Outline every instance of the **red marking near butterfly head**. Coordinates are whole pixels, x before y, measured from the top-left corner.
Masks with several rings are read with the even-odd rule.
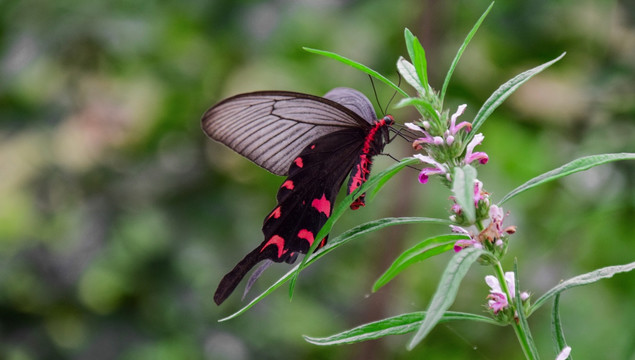
[[[294,184],[292,180],[286,180],[281,186],[281,188],[286,188],[290,190],[293,190],[294,188]]]
[[[310,148],[311,150],[315,149],[315,144],[312,144]]]
[[[320,199],[314,199],[311,204],[312,208],[313,207],[320,212],[324,213],[327,217],[330,217],[331,204],[329,200],[327,199],[326,198],[324,193]]]
[[[265,248],[266,248],[270,245],[274,245],[278,247],[278,258],[282,257],[284,253],[283,248],[284,248],[284,244],[285,242],[283,238],[277,235],[273,235],[262,248],[260,252],[263,252]]]
[[[301,229],[298,233],[298,238],[304,239],[308,241],[310,247],[313,244],[314,240],[314,234],[310,231],[306,229]]]
[[[295,165],[299,167],[300,168],[304,167],[303,166],[303,161],[301,157],[297,157],[294,161]]]
[[[267,218],[267,220],[273,217],[273,218],[278,219],[281,215],[281,211],[280,206],[279,206],[275,208]]]

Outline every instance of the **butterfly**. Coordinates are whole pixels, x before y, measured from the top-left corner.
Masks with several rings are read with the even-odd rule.
[[[255,265],[264,260],[293,263],[300,252],[306,254],[320,229],[331,215],[336,197],[347,175],[351,174],[347,186],[347,194],[351,194],[365,182],[370,172],[373,156],[380,154],[386,144],[390,142],[389,129],[395,120],[390,115],[377,119],[371,102],[359,91],[348,88],[335,88],[321,97],[302,93],[282,91],[260,91],[236,95],[221,101],[206,111],[201,120],[202,130],[211,138],[221,143],[265,169],[277,175],[288,176],[277,191],[277,205],[264,219],[262,230],[265,240],[242,259],[221,281],[214,295],[214,301],[219,305],[232,293],[243,278]],[[363,193],[349,206],[353,209],[365,206]],[[327,237],[319,240],[318,250],[326,244]]]

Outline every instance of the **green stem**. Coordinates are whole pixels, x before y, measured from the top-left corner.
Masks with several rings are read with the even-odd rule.
[[[516,321],[512,321],[511,324],[515,332],[524,354],[527,359],[536,360],[531,349],[530,340],[528,334],[522,326]],[[509,306],[514,310],[518,311],[522,311],[522,309],[515,309],[514,303],[512,300],[512,296],[506,283],[503,269],[500,261],[496,261],[493,265],[502,290],[504,291],[507,297]]]
[[[481,220],[477,220],[474,225],[475,225],[479,232],[479,233],[484,230],[485,227],[483,225]]]

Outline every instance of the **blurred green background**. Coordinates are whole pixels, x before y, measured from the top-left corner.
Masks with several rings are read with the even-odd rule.
[[[241,317],[221,324],[217,320],[239,309],[241,288],[219,308],[211,297],[221,277],[262,240],[261,221],[275,204],[275,193],[282,180],[206,138],[199,127],[201,113],[224,97],[251,90],[278,89],[321,94],[336,86],[355,87],[374,99],[369,77],[334,61],[304,52],[302,46],[331,50],[364,63],[396,80],[395,61],[405,52],[403,29],[408,26],[426,47],[431,84],[439,90],[445,73],[461,41],[489,3],[485,1],[212,0],[152,1],[0,0],[0,359],[522,359],[512,329],[462,322],[439,325],[417,349],[407,353],[405,335],[349,346],[317,347],[304,342],[300,335],[323,336],[383,317],[425,309],[449,254],[415,266],[377,293],[370,293],[371,284],[399,252],[429,235],[447,231],[444,227],[414,226],[378,232],[337,251],[303,273],[291,303],[284,287]],[[470,120],[492,91],[512,76],[568,52],[565,58],[523,86],[481,128],[490,162],[479,170],[479,176],[495,200],[528,179],[583,155],[635,150],[635,8],[633,1],[538,1],[498,1],[464,55],[449,88],[447,106],[469,105],[463,120]],[[512,213],[507,223],[519,226],[505,262],[509,269],[517,257],[522,288],[538,296],[561,280],[605,266],[634,261],[635,171],[632,163],[612,163],[523,194],[505,205]],[[577,359],[634,359],[635,277],[629,273],[563,294],[562,315],[567,338]],[[449,191],[436,180],[422,187],[414,170],[400,173],[368,207],[346,214],[333,233],[382,216],[447,216]],[[483,280],[488,269],[476,265],[465,281],[453,310],[483,313],[487,288]],[[529,319],[539,348],[546,359],[555,357],[549,333],[549,306]],[[285,264],[272,267],[251,291],[256,294],[288,269]],[[397,157],[410,155],[410,145],[397,139],[386,150]],[[411,111],[390,110],[401,123],[417,119]],[[378,100],[385,106],[393,92],[378,84]],[[394,162],[381,156],[374,165],[376,171]]]

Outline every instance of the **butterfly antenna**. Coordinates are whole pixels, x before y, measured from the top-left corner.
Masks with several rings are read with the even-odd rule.
[[[409,142],[412,142],[418,137],[417,134],[400,124],[395,124],[389,128],[390,130],[391,131],[395,133],[395,136],[398,136]]]
[[[390,104],[394,99],[397,94],[397,93],[396,89],[386,106],[386,109],[388,109],[390,105]],[[397,87],[400,87],[402,77],[401,76],[398,72],[398,82]]]
[[[371,85],[373,89],[377,104],[380,109],[382,116],[385,116],[386,112],[384,110],[381,106],[376,89],[373,79],[371,75],[368,75],[371,82]]]
[[[380,155],[385,155],[387,156],[396,162],[400,162],[401,161],[392,155],[388,153],[383,153]],[[410,168],[419,171],[421,171],[421,168],[418,168],[414,166],[410,165],[406,165],[407,168]]]

